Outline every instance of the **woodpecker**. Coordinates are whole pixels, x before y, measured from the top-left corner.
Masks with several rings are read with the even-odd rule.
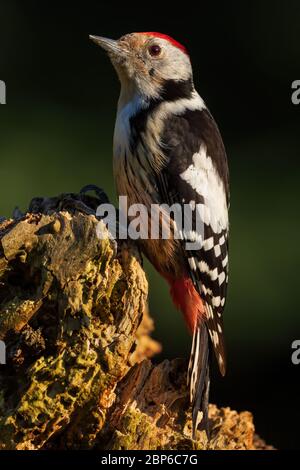
[[[143,32],[124,35],[118,41],[93,35],[89,38],[107,52],[121,82],[121,89],[118,105],[114,136],[113,166],[118,195],[127,196],[129,205],[141,203],[150,209],[151,204],[189,204],[200,211],[204,229],[199,234],[195,229],[183,230],[181,239],[174,238],[174,230],[169,239],[140,239],[141,250],[170,286],[170,292],[176,307],[180,309],[193,336],[189,366],[187,374],[192,408],[193,438],[198,428],[208,431],[208,403],[210,380],[210,363],[214,352],[221,374],[225,375],[226,363],[222,316],[225,304],[228,279],[228,232],[229,176],[226,153],[219,130],[212,116],[194,86],[191,62],[186,48],[168,35],[155,32]],[[188,250],[185,243],[199,241],[198,250]]]

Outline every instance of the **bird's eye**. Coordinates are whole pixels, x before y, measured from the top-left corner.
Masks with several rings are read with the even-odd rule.
[[[155,44],[149,47],[149,54],[152,56],[156,57],[160,55],[161,51],[161,47],[159,45]]]

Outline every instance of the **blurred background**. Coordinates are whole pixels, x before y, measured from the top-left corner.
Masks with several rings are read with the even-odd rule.
[[[216,372],[212,387],[211,401],[220,405],[253,412],[257,431],[267,442],[279,448],[299,448],[299,429],[300,367],[291,363],[291,342],[300,338],[299,292],[300,236],[299,206],[300,132],[300,107],[291,103],[291,82],[300,78],[299,29],[300,5],[298,0],[283,1],[205,2],[200,1],[187,4],[182,8],[162,2],[145,2],[133,7],[128,1],[106,7],[101,0],[75,3],[0,0],[0,79],[7,83],[7,104],[0,106],[0,215],[10,216],[15,206],[26,209],[32,197],[57,195],[62,192],[77,191],[86,184],[93,183],[104,188],[112,201],[116,202],[112,173],[112,138],[119,85],[112,67],[102,51],[88,40],[88,33],[116,38],[131,31],[159,31],[169,34],[187,46],[193,63],[196,87],[208,105],[220,127],[228,153],[231,175],[231,194],[230,285],[225,320],[228,354],[228,376],[221,380]],[[150,308],[156,324],[155,336],[163,345],[163,352],[157,360],[189,355],[190,339],[180,315],[171,304],[167,287],[146,263],[150,284]]]

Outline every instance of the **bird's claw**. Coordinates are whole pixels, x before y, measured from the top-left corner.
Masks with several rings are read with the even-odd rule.
[[[71,199],[72,200],[67,201],[63,201],[60,209],[64,209],[66,210],[70,209],[77,210],[88,215],[96,215],[95,210],[94,210],[84,203],[83,201]]]
[[[97,197],[100,201],[100,203],[109,203],[109,200],[104,190],[93,184],[88,184],[81,189],[80,192],[81,195],[85,195],[87,193],[92,191],[95,192],[95,193]]]

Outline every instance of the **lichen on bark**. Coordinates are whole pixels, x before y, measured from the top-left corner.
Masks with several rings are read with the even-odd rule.
[[[15,218],[0,221],[0,339],[6,342],[7,363],[0,366],[0,449],[158,449],[255,448],[254,427],[249,413],[239,414],[228,409],[218,410],[215,406],[210,407],[212,435],[210,441],[199,431],[197,442],[192,440],[190,414],[185,378],[186,364],[182,360],[166,361],[154,366],[148,358],[160,351],[160,345],[149,336],[154,324],[147,311],[148,286],[138,248],[131,241],[116,242],[109,238],[104,224],[95,217],[95,208],[102,201],[98,198],[84,195],[64,194],[55,198],[34,198],[26,214],[16,213]]]

